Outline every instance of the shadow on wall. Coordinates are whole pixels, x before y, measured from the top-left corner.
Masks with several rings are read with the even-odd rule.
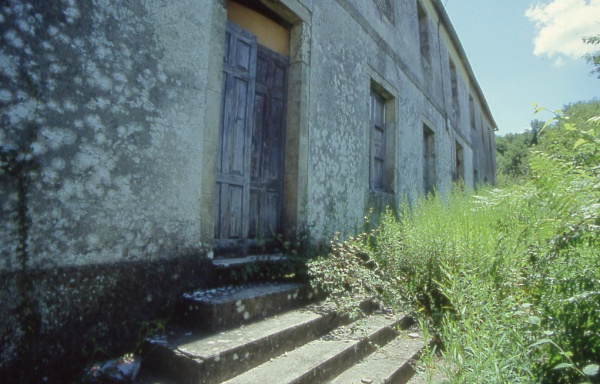
[[[113,358],[130,351],[139,339],[145,321],[159,317],[167,318],[183,292],[210,285],[212,262],[198,255],[189,256],[165,260],[59,268],[44,270],[4,273],[0,277],[0,336],[2,344],[0,376],[4,382],[59,382],[81,376],[85,364],[91,360]],[[19,295],[24,299],[14,299]]]

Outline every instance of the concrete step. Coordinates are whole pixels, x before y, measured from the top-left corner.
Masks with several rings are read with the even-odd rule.
[[[309,303],[314,302],[317,295],[315,291],[305,284],[294,282],[286,283],[257,283],[239,286],[228,286],[220,288],[200,290],[184,294],[182,303],[175,313],[177,314],[176,323],[194,330],[198,330],[210,332],[227,329],[250,323],[266,317],[292,309],[301,307]]]
[[[334,313],[325,311],[321,313],[305,309],[299,309],[242,327],[211,335],[180,331],[166,338],[147,341],[143,347],[143,369],[150,369],[181,383],[218,383],[231,378],[254,367],[323,335],[341,324],[348,322],[347,318],[338,316]]]
[[[362,361],[344,372],[331,381],[332,384],[357,384],[366,383],[379,384],[384,383],[389,384],[393,383],[402,384],[406,384],[415,373],[415,365],[419,358],[425,346],[425,342],[421,333],[406,331],[401,333],[398,337],[386,345],[380,348]]]
[[[142,347],[143,365],[139,383],[147,384],[248,383],[321,383],[333,380],[337,383],[370,382],[406,382],[414,372],[409,362],[417,356],[424,343],[420,336],[407,337],[404,331],[412,325],[412,318],[406,315],[398,316],[382,313],[377,313],[352,323],[347,316],[340,316],[321,303],[306,305],[316,300],[318,294],[305,285],[287,282],[275,284],[271,283],[253,284],[238,287],[230,286],[187,293],[178,311],[181,315],[172,327],[160,337],[147,340]],[[366,300],[360,307],[367,314],[380,309],[378,305]]]
[[[427,366],[417,365],[417,373],[409,380],[407,384],[446,383],[450,383],[448,374],[453,371],[449,362],[440,355],[434,356],[432,361],[430,361]]]
[[[271,383],[321,383],[333,379],[373,352],[380,346],[385,345],[396,338],[399,334],[398,329],[405,329],[410,326],[412,319],[408,316],[393,318],[388,315],[376,314],[348,325],[336,329],[317,340],[308,343],[292,351],[283,354],[226,382],[230,384]]]

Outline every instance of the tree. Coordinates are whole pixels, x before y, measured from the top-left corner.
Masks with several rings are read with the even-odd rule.
[[[512,184],[525,181],[529,173],[529,148],[532,144],[533,138],[532,130],[521,133],[511,134],[496,137],[497,164],[499,180],[498,184],[502,187]],[[534,120],[531,127],[534,128]]]
[[[587,132],[594,129],[598,124],[589,119],[594,116],[600,116],[600,101],[596,99],[564,105],[563,110],[559,115],[565,118],[558,119],[544,129],[545,122],[536,119],[530,122],[531,129],[521,133],[511,134],[496,137],[496,151],[498,182],[499,187],[506,187],[512,184],[521,183],[529,179],[530,171],[531,150],[549,153],[556,157],[581,166],[588,166],[595,162],[595,146],[583,146],[574,150],[575,145],[581,138],[581,133],[567,129],[566,124],[577,126],[579,130]]]
[[[552,154],[557,157],[576,165],[581,166],[592,166],[596,161],[596,153],[597,147],[593,146],[576,146],[582,137],[582,132],[589,132],[593,135],[598,126],[592,117],[600,116],[600,100],[596,99],[586,101],[582,101],[565,105],[561,114],[562,118],[556,120],[554,124],[550,125],[541,133],[537,150]],[[577,130],[572,129],[577,126]]]
[[[589,53],[584,56],[588,63],[592,64],[595,68],[589,73],[592,75],[596,75],[600,80],[600,50],[593,53]],[[593,45],[600,45],[600,35],[595,35],[597,36],[592,36],[584,37],[583,40],[585,43]]]
[[[536,119],[535,119],[530,122],[530,125],[532,130],[532,134],[531,145],[537,145],[538,143],[538,136],[539,132],[543,129],[544,125],[544,122],[540,120]]]

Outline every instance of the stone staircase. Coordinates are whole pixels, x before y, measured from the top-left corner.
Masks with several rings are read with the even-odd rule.
[[[144,384],[255,383],[406,383],[414,374],[413,363],[426,345],[419,331],[409,328],[414,325],[412,318],[405,314],[393,314],[375,310],[367,317],[354,321],[322,306],[314,292],[306,286],[298,283],[280,283],[276,284],[255,284],[242,287],[228,287],[185,294],[176,326],[158,337],[148,339],[143,346],[142,372],[138,381]]]

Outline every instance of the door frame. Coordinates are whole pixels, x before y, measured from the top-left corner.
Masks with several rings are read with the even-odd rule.
[[[288,86],[285,143],[285,153],[283,203],[283,219],[284,237],[293,236],[306,225],[308,193],[308,140],[310,92],[311,12],[297,0],[259,0],[287,21],[290,25],[290,52],[288,72]],[[208,55],[209,59],[206,86],[205,119],[200,125],[202,143],[202,150],[199,167],[202,173],[200,190],[199,225],[199,246],[207,248],[206,255],[213,259],[214,233],[214,218],[217,151],[222,93],[223,56],[225,39],[225,27],[227,20],[227,13],[224,0],[213,0],[210,16],[211,28],[210,45]]]

